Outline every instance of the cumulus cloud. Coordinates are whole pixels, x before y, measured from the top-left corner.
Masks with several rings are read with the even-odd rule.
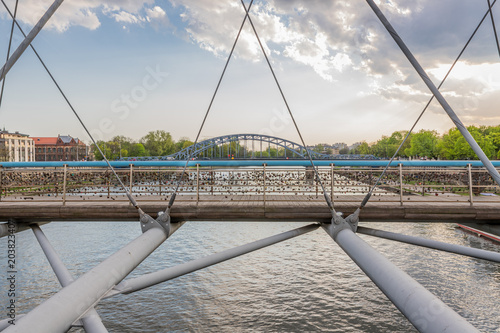
[[[419,103],[425,102],[429,97],[429,92],[366,3],[349,1],[293,0],[271,0],[267,1],[255,1],[250,14],[262,40],[275,60],[284,57],[311,67],[319,75],[326,80],[333,81],[346,69],[363,72],[374,80],[372,93],[380,95],[388,99]],[[486,11],[486,6],[478,6],[473,2],[462,2],[458,4],[452,0],[433,1],[429,0],[387,0],[376,1],[424,67],[432,72],[444,62],[451,63]],[[201,47],[219,56],[226,55],[232,45],[237,30],[244,16],[244,11],[239,1],[229,0],[212,1],[208,0],[170,0],[174,5],[182,7],[184,11],[182,15],[190,39]],[[237,49],[238,56],[255,61],[261,57],[261,52],[248,25]],[[486,43],[493,43],[493,39],[489,39],[476,38],[474,52],[466,53],[467,61],[473,64],[484,64],[492,50],[482,46]],[[472,81],[465,78],[455,78],[455,87],[461,89],[451,96],[452,85],[446,92],[451,98],[470,98],[464,91]],[[438,84],[442,76],[434,75],[434,81]]]
[[[344,74],[353,71],[363,74],[372,81],[370,94],[379,95],[389,100],[397,100],[412,103],[424,103],[429,97],[429,92],[366,3],[343,0],[324,1],[320,0],[254,0],[251,11],[251,16],[267,53],[271,55],[273,61],[291,60],[311,68],[322,78],[328,81],[335,81]],[[376,0],[378,4],[420,62],[429,72],[436,84],[443,78],[443,68],[448,68],[486,11],[486,4],[479,6],[475,1],[435,0]],[[221,58],[228,54],[244,16],[244,11],[239,0],[169,0],[180,20],[174,29],[202,48]],[[54,17],[49,21],[48,28],[63,32],[73,26],[82,26],[89,29],[98,29],[102,15],[113,19],[124,27],[149,24],[156,28],[173,26],[166,12],[155,0],[105,0],[69,1],[64,2]],[[471,114],[478,103],[468,105],[466,100],[479,99],[500,93],[500,87],[490,79],[485,82],[479,80],[500,69],[494,65],[498,63],[490,21],[486,20],[480,35],[474,39],[464,57],[471,70],[475,68],[475,74],[467,76],[456,75],[450,78],[443,91],[448,98]],[[236,56],[251,61],[262,61],[262,52],[247,21],[236,50]],[[34,24],[50,4],[51,0],[24,0],[19,15],[21,22]],[[480,83],[484,88],[478,89]]]
[[[166,12],[152,0],[90,0],[86,1],[64,1],[54,15],[49,21],[46,26],[47,29],[52,29],[62,33],[67,30],[72,26],[80,26],[92,30],[99,28],[101,24],[99,17],[103,15],[114,19],[117,23],[130,25],[143,24],[147,22],[153,24],[164,24],[169,21]],[[29,25],[35,25],[51,4],[54,1],[48,0],[26,0],[19,3],[18,20]],[[0,6],[0,14],[4,17],[9,17],[3,6]],[[12,11],[14,7],[14,1],[6,2]]]

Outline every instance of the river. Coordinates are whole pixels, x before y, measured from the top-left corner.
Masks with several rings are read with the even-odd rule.
[[[121,295],[102,301],[97,308],[109,332],[406,332],[416,332],[413,327],[395,307],[342,251],[321,228],[313,232],[130,295]],[[483,332],[500,332],[500,264],[459,256],[361,235],[362,238],[418,281]],[[135,276],[168,267],[301,226],[306,223],[278,222],[274,223],[252,222],[189,222],[182,227],[130,275]],[[58,222],[41,226],[74,276],[79,276],[140,234],[139,222]],[[59,285],[32,233],[26,230],[16,236],[18,275],[16,280],[18,313],[24,313],[58,290]],[[436,223],[362,223],[362,225],[500,252],[500,245],[464,232],[452,224]],[[7,264],[7,241],[2,237],[0,243],[2,266]],[[0,283],[2,301],[7,299],[6,268]],[[70,332],[83,332],[80,328]]]

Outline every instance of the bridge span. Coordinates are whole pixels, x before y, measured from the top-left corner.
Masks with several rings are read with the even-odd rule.
[[[179,168],[122,162],[106,169],[98,165],[12,165],[4,164],[0,171],[0,207],[7,226],[8,258],[9,305],[4,304],[9,317],[0,322],[2,332],[68,332],[72,327],[81,326],[89,333],[108,332],[95,308],[104,298],[133,293],[222,262],[322,228],[381,290],[419,332],[479,332],[468,321],[355,234],[360,233],[500,263],[500,253],[358,226],[359,219],[390,212],[404,219],[419,218],[443,219],[443,212],[448,211],[446,219],[466,218],[491,220],[498,215],[496,197],[500,183],[500,174],[443,96],[373,0],[366,0],[368,4],[486,168],[489,174],[471,164],[417,169],[413,166],[407,169],[398,161],[387,173],[373,166],[366,170],[351,165],[342,170],[335,162],[314,164],[291,111],[250,15],[250,6],[241,1],[245,15],[233,46],[233,51],[245,22],[249,22],[302,142],[302,146],[279,142],[272,137],[258,138],[292,153],[292,157],[307,154],[311,164],[302,166],[261,164],[257,165],[232,165],[233,169],[201,163]],[[62,288],[22,317],[16,318],[17,301],[15,297],[17,267],[16,254],[16,234],[21,223],[73,218],[104,220],[103,217],[139,220],[141,234],[96,266],[77,278],[73,276],[36,222],[29,225],[49,262]],[[223,219],[313,219],[319,222],[281,233],[171,267],[137,276],[129,275],[182,225],[174,220]],[[56,0],[27,35],[16,24],[26,38],[7,60],[0,75],[1,82],[26,49],[30,46],[84,129],[96,143],[91,134],[32,44],[33,40],[61,4],[63,0]],[[231,50],[192,149],[187,155],[189,160],[201,151],[217,157],[215,146],[224,141],[232,143],[250,137],[222,138],[203,147],[196,145],[232,54]],[[489,14],[494,28],[492,5],[488,0],[489,8],[452,67],[456,63],[482,23]],[[153,319],[170,321],[168,303]],[[347,197],[364,197],[360,205],[342,206]],[[310,287],[329,282],[322,278],[306,283]],[[333,287],[343,293],[339,279],[334,279]],[[9,9],[12,20],[12,30],[17,22]],[[327,203],[319,204],[320,192]],[[221,149],[218,156],[226,154]]]
[[[268,221],[296,221],[329,222],[331,218],[331,213],[323,198],[314,196],[267,195],[264,201],[264,195],[221,195],[196,199],[195,195],[183,195],[172,208],[170,215],[173,221]],[[426,198],[416,196],[410,198],[402,205],[391,197],[378,197],[364,207],[360,214],[360,221],[378,221],[393,222],[409,221],[432,222],[480,222],[499,224],[500,208],[500,199],[476,198],[473,206],[465,199],[443,198],[430,201]],[[92,199],[88,200],[70,200],[64,204],[58,198],[41,201],[23,200],[13,200],[3,201],[0,205],[0,220],[7,221],[11,219],[20,222],[49,221],[137,221],[139,217],[138,211],[125,200]],[[152,196],[145,199],[138,199],[138,203],[147,214],[156,217],[158,212],[164,210],[169,197]],[[348,198],[335,197],[335,209],[347,216],[355,212],[363,196],[356,195]]]
[[[324,222],[331,220],[331,212],[323,197],[321,189],[312,169],[299,161],[254,160],[210,161],[193,161],[184,172],[175,162],[142,162],[115,165],[118,175],[145,212],[153,216],[164,210],[168,203],[175,184],[182,178],[176,203],[169,211],[173,221],[237,221],[241,220],[274,221],[284,220]],[[483,169],[466,162],[422,161],[401,161],[388,170],[370,201],[360,212],[361,221],[424,221],[479,222],[498,223],[500,204],[499,188]],[[124,191],[106,168],[94,162],[48,163],[7,165],[1,169],[0,219],[6,221],[12,219],[20,222],[84,220],[98,221],[117,220],[137,220],[140,214],[128,201]],[[380,161],[324,161],[318,168],[320,178],[332,199],[335,210],[347,216],[355,212],[363,198],[382,171],[379,167]]]

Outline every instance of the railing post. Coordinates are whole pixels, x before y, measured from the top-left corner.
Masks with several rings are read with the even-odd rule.
[[[0,202],[2,198],[3,188],[3,166],[0,166]]]
[[[423,173],[422,180],[422,184],[421,182],[422,188],[422,197],[426,196],[425,195],[425,168]]]
[[[473,196],[472,179],[471,164],[469,164],[467,165],[468,169],[468,173],[469,189],[469,197],[470,205],[472,208],[473,204]]]
[[[214,193],[213,189],[214,185],[214,177],[213,166],[211,166],[210,176],[211,180],[210,182],[211,184],[211,194],[213,197]]]
[[[158,178],[159,186],[159,195],[161,198],[162,190],[162,185],[161,181],[162,179],[161,168],[160,166],[158,170],[159,172]]]
[[[133,188],[133,164],[130,164],[130,173],[129,178],[130,180],[129,185],[129,189],[130,195],[132,195],[133,191],[132,192]],[[131,201],[130,204],[131,205],[132,205]]]
[[[66,195],[67,177],[67,164],[64,164],[64,170],[63,187],[63,206],[65,206],[66,202]]]
[[[200,181],[199,172],[199,166],[201,165],[197,164],[196,165],[197,171],[196,175],[197,173],[196,184],[196,189],[197,187],[196,192],[197,197],[196,199],[197,205],[199,201],[199,179]]]
[[[109,173],[106,173],[107,178],[107,182],[108,192],[107,197],[109,200],[110,196],[110,192],[111,182],[111,178]]]
[[[331,196],[332,204],[334,201],[334,164],[332,163],[330,164],[331,168]]]
[[[58,178],[58,174],[57,167],[54,167],[54,178],[55,182],[54,187],[54,197],[58,197],[59,185]]]
[[[403,176],[402,163],[399,163],[399,174],[400,192],[400,204],[402,207],[403,203]]]
[[[265,209],[266,201],[266,165],[268,164],[264,163],[263,166],[263,201],[264,207]]]
[[[319,188],[320,177],[319,168],[318,171],[317,177],[315,182],[316,184],[316,200],[318,197],[319,190],[318,186]]]

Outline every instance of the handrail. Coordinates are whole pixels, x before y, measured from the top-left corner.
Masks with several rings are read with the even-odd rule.
[[[236,160],[195,160],[189,161],[188,167],[194,167],[198,164],[202,167],[248,167],[252,166],[261,168],[264,163],[270,167],[289,167],[293,166],[300,167],[306,167],[310,166],[310,162],[306,160],[282,159],[270,159],[266,160],[256,159],[240,159]],[[62,167],[66,164],[69,167],[108,167],[105,161],[55,161],[53,162],[0,162],[0,167],[7,168],[24,168],[47,167]],[[397,167],[400,163],[404,166],[425,167],[465,167],[469,164],[473,167],[483,167],[482,161],[477,160],[396,160],[391,163],[391,167]],[[386,167],[388,160],[315,160],[315,166],[329,166],[333,163],[335,166],[370,167]],[[161,166],[170,167],[181,167],[185,165],[185,161],[155,161],[110,161],[112,166],[118,168],[129,168],[130,165],[137,166],[146,166],[157,167]],[[500,168],[500,161],[491,161],[495,167]]]

